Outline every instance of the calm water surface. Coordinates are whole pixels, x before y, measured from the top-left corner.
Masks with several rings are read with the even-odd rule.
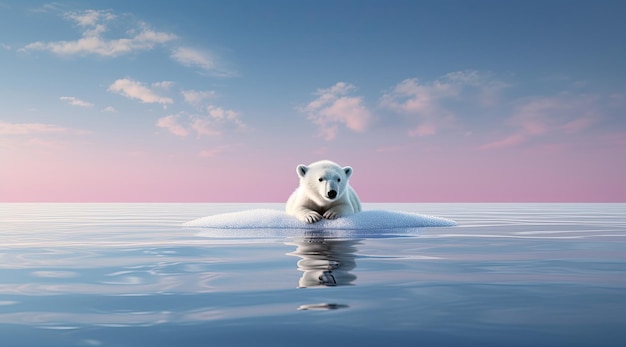
[[[330,232],[305,232],[292,238],[250,230],[248,237],[211,237],[211,231],[181,227],[182,223],[202,216],[258,208],[282,208],[282,204],[0,204],[0,346],[473,346],[626,346],[626,204],[364,204],[364,208],[409,211],[455,219],[460,226],[406,230],[393,235],[335,238]]]

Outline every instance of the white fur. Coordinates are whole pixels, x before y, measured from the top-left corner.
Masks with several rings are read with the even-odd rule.
[[[323,218],[334,219],[362,211],[358,196],[348,183],[349,179],[352,174],[352,168],[348,166],[343,168],[331,161],[324,160],[307,165],[298,165],[296,169],[297,173],[300,178],[300,185],[290,196],[286,205],[286,213],[294,216],[300,220],[309,223],[317,222]],[[336,191],[336,197],[329,196],[330,191]]]

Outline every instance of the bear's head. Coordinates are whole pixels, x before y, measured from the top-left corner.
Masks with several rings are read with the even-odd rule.
[[[300,178],[300,188],[305,190],[308,196],[320,206],[326,205],[341,198],[345,192],[348,185],[348,181],[352,173],[352,168],[348,166],[342,167],[333,162],[324,160],[307,165],[297,165],[297,173]]]

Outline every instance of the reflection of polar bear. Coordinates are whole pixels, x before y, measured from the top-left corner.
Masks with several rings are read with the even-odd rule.
[[[298,270],[303,272],[299,282],[299,288],[323,286],[331,286],[350,285],[357,279],[356,275],[350,273],[356,266],[355,258],[356,246],[360,240],[351,240],[331,239],[313,236],[302,239],[288,244],[297,246],[296,250],[288,255],[293,255],[303,258],[297,262]]]
[[[307,223],[315,223],[323,218],[332,219],[362,211],[358,196],[347,182],[352,174],[352,167],[342,167],[330,161],[324,160],[307,165],[297,165],[297,173],[300,178],[300,185],[289,198],[286,205],[286,212]]]

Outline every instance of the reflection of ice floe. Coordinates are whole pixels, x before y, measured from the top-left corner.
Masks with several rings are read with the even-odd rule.
[[[6,306],[19,304],[19,301],[2,300],[1,302],[0,300],[0,306]]]
[[[73,271],[34,271],[30,273],[35,277],[50,278],[70,278],[75,277],[79,274]]]
[[[297,247],[295,251],[288,254],[302,258],[297,264],[298,270],[303,272],[299,282],[299,287],[302,288],[322,286],[332,286],[351,285],[356,280],[357,276],[349,272],[356,267],[355,256],[356,249],[355,246],[360,240],[349,240],[331,239],[320,237],[307,237],[303,239],[287,243]]]

